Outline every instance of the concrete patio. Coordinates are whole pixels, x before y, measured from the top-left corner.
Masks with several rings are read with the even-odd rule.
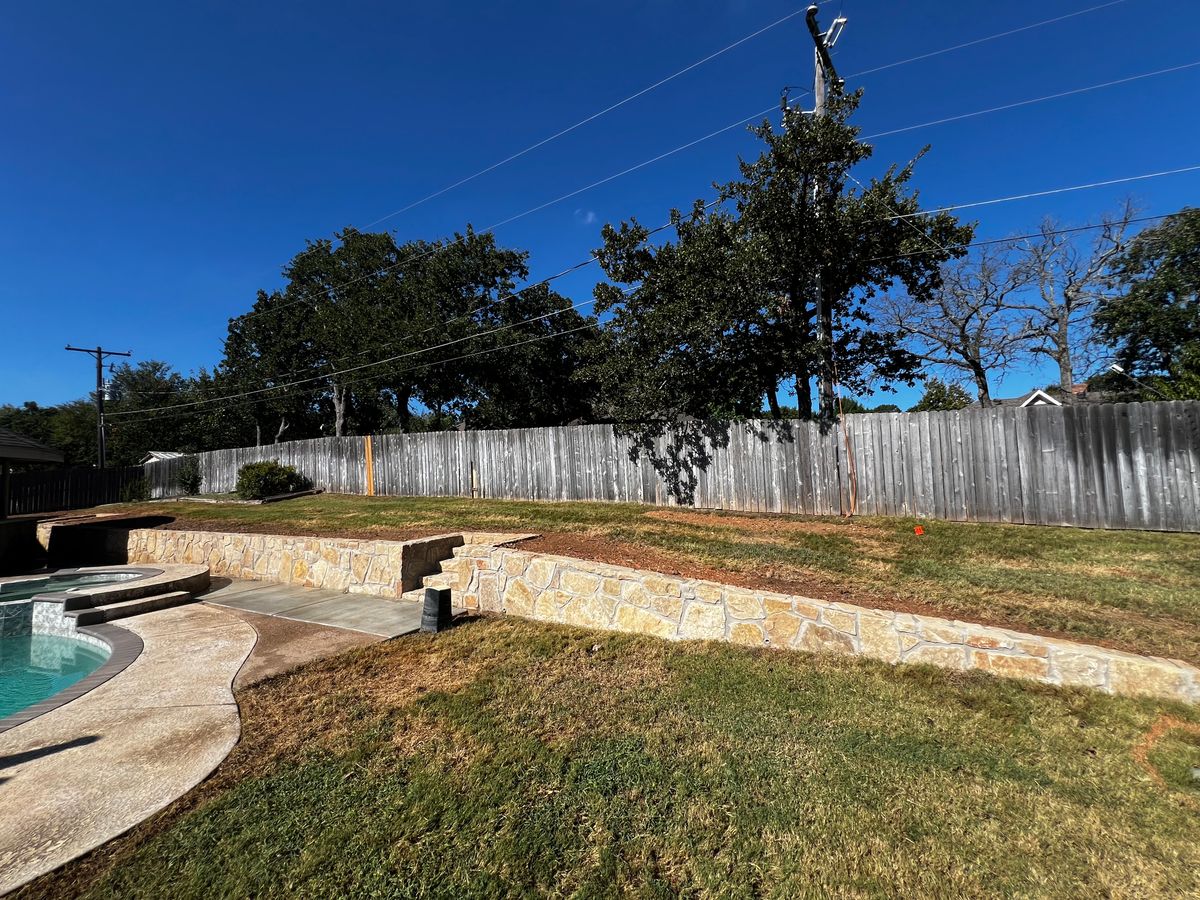
[[[368,595],[258,581],[215,579],[214,588],[200,597],[206,603],[241,611],[365,633],[381,638],[391,638],[419,630],[421,605],[408,600],[384,599]]]
[[[142,654],[119,675],[76,700],[0,735],[0,895],[120,834],[162,808],[206,777],[225,757],[239,738],[240,722],[230,684],[257,641],[253,627],[221,610],[193,604],[144,615],[121,623],[145,642]]]

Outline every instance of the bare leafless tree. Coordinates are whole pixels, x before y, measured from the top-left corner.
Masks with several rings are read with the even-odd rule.
[[[1069,393],[1074,384],[1077,371],[1094,363],[1096,347],[1092,327],[1092,318],[1099,300],[1116,289],[1111,266],[1127,246],[1129,226],[1137,211],[1131,200],[1126,200],[1120,209],[1103,217],[1090,243],[1069,232],[1063,233],[1060,225],[1051,219],[1043,221],[1040,236],[1023,243],[1020,268],[1026,281],[1036,289],[1010,307],[1025,318],[1024,329],[1031,352],[1049,357],[1058,368],[1060,388]]]
[[[942,286],[928,302],[920,302],[906,296],[890,296],[884,301],[886,322],[906,337],[909,349],[927,363],[964,374],[974,382],[981,406],[989,407],[993,404],[989,378],[1006,370],[1029,342],[1022,317],[1013,311],[1023,291],[1030,286],[1028,270],[1014,259],[1011,251],[1003,247],[986,246],[945,267],[942,274]]]

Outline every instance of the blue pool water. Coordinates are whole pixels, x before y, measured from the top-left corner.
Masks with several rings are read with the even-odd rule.
[[[94,572],[75,575],[51,576],[6,584],[0,584],[0,602],[29,599],[40,593],[77,590],[88,587],[97,587],[145,577],[143,573],[135,572]]]
[[[70,686],[98,668],[109,657],[106,651],[75,639],[51,635],[25,635],[0,636],[0,719],[49,697]]]

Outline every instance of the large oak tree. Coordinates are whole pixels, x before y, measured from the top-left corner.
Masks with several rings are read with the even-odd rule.
[[[755,416],[765,403],[778,412],[777,393],[790,385],[802,416],[811,415],[814,381],[821,395],[817,416],[827,425],[834,418],[833,382],[859,394],[874,385],[913,380],[919,362],[894,331],[878,327],[871,310],[879,294],[900,289],[923,303],[940,284],[941,264],[962,252],[954,248],[969,241],[972,231],[947,213],[923,213],[911,182],[915,162],[893,167],[863,185],[851,172],[873,153],[851,121],[861,96],[835,93],[821,118],[787,108],[782,130],[765,122],[754,130],[765,146],[757,159],[740,162],[741,178],[719,187],[722,204],[714,209],[698,201],[689,214],[672,212],[673,239],[654,246],[649,230],[634,220],[603,229],[599,260],[611,282],[596,287],[597,309],[605,319],[605,336],[588,372],[600,383],[605,412],[619,422],[618,430],[632,437],[638,453],[647,453],[681,500],[690,497],[695,467],[707,465],[706,444],[722,439],[714,420]],[[828,339],[822,339],[821,310],[826,310]]]

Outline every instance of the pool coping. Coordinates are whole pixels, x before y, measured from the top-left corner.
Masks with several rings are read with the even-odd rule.
[[[88,693],[124,671],[143,651],[144,643],[141,637],[129,630],[109,623],[78,627],[77,632],[99,639],[109,647],[109,657],[93,672],[66,688],[44,699],[0,719],[0,734],[22,725],[77,699]]]

